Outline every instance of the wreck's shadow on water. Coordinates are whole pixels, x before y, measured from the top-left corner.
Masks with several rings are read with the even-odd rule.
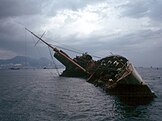
[[[0,120],[5,121],[108,121],[106,120],[115,121],[137,121],[141,121],[145,120],[150,121],[157,121],[161,120],[162,108],[162,90],[161,86],[162,82],[162,70],[138,68],[139,72],[149,85],[152,90],[156,93],[157,97],[153,100],[149,102],[140,104],[131,104],[135,102],[131,97],[129,101],[125,98],[113,95],[106,93],[103,89],[99,87],[95,87],[94,85],[87,82],[83,79],[75,78],[70,78],[60,77],[56,74],[56,70],[47,70],[49,69],[41,70],[6,70],[0,71]]]

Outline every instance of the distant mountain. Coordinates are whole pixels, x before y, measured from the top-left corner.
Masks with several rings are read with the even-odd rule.
[[[0,64],[19,64],[17,63],[21,64],[24,64],[26,60],[31,60],[31,58],[23,56],[17,56],[11,59],[0,60]]]
[[[52,61],[49,60],[49,59],[42,57],[44,58],[36,59],[32,58],[23,56],[17,56],[11,59],[8,59],[4,60],[0,59],[0,65],[1,69],[2,67],[6,68],[10,68],[12,66],[18,65],[22,67],[32,67],[41,68],[46,67],[50,68],[48,67],[52,68],[53,66]]]

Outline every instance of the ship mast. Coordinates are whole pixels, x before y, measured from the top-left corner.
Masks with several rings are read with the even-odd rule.
[[[72,59],[69,57],[64,53],[55,47],[54,47],[50,44],[48,43],[38,36],[28,29],[26,27],[25,29],[33,35],[44,43],[48,46],[54,50],[52,51],[54,51],[59,54],[65,58],[69,61],[80,69],[84,72],[88,74],[89,74],[89,72],[77,63]]]

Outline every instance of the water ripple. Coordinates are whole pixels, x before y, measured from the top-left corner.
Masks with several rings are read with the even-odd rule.
[[[7,121],[105,121],[109,120],[112,121],[116,121],[145,120],[157,120],[161,120],[162,108],[162,90],[161,86],[162,82],[162,70],[148,69],[143,69],[138,69],[138,70],[144,79],[155,92],[159,96],[150,103],[151,104],[135,106],[130,106],[119,100],[119,98],[112,95],[106,94],[102,89],[91,84],[86,82],[86,80],[77,78],[67,78],[55,76],[51,76],[51,71],[49,74],[49,70],[19,70],[15,71],[11,70],[0,70],[0,120]],[[51,70],[55,73],[57,71]]]

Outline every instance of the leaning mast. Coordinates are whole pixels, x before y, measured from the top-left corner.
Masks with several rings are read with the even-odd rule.
[[[52,45],[48,43],[38,36],[28,29],[26,27],[25,29],[33,35],[44,43],[48,46],[54,50],[52,51],[54,51],[59,54],[65,58],[69,61],[80,69],[84,72],[88,74],[89,74],[89,72],[77,63],[72,59],[69,57],[64,53],[59,50],[55,47],[52,46]]]

